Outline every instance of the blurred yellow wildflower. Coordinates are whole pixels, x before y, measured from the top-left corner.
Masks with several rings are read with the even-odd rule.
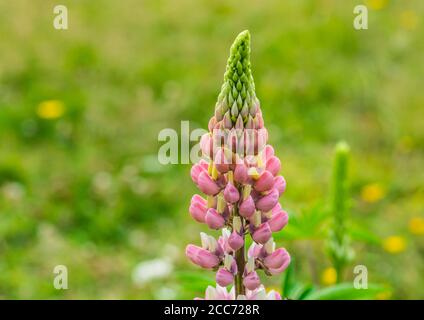
[[[63,102],[59,100],[47,100],[42,102],[38,105],[38,106],[36,111],[38,116],[43,119],[55,119],[59,118],[64,114],[65,110],[65,106]]]
[[[403,252],[406,248],[406,241],[403,237],[399,236],[391,236],[384,239],[383,244],[383,249],[390,253],[395,254]]]
[[[374,10],[380,10],[386,7],[388,1],[386,0],[367,0],[366,2],[369,7]]]
[[[369,184],[364,186],[362,189],[361,194],[361,198],[366,202],[373,203],[378,201],[385,197],[385,191],[381,185],[377,183],[372,183],[374,184]]]
[[[414,11],[410,10],[406,10],[400,13],[400,26],[405,29],[407,30],[411,30],[415,29],[418,24],[418,17]]]
[[[337,273],[334,267],[328,267],[322,272],[321,277],[321,282],[325,285],[332,285],[336,283],[337,279]]]
[[[417,235],[424,235],[424,218],[418,217],[413,217],[415,218],[411,218],[409,222],[409,230],[412,234]]]

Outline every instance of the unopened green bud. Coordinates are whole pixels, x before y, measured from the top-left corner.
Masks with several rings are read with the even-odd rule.
[[[231,108],[231,113],[232,117],[236,118],[238,115],[238,107],[236,102],[234,102]]]
[[[224,77],[224,85],[222,86],[218,101],[223,101],[228,100],[226,106],[222,106],[222,111],[223,115],[227,111],[227,107],[231,109],[231,119],[234,125],[237,120],[237,117],[240,111],[247,105],[249,113],[253,102],[252,100],[255,96],[255,87],[250,64],[250,35],[248,31],[242,31],[236,38],[230,50],[230,56],[227,62],[227,68]],[[246,110],[243,110],[243,121],[246,122],[247,118]],[[234,101],[238,109],[237,113],[234,107]]]

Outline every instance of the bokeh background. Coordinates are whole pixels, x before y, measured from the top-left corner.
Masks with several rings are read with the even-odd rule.
[[[345,275],[347,281],[353,279],[352,267],[358,263],[368,267],[368,281],[385,285],[389,289],[375,298],[424,298],[424,153],[423,96],[424,5],[422,1],[368,0],[369,30],[358,31],[353,28],[353,7],[363,2],[328,0],[265,1],[191,0],[167,1],[110,0],[2,1],[0,7],[0,298],[107,299],[121,298],[140,299],[188,299],[202,295],[206,285],[213,282],[213,274],[190,264],[183,254],[188,242],[200,243],[199,232],[208,230],[189,218],[188,209],[190,198],[197,191],[189,176],[190,165],[160,165],[157,159],[159,131],[164,128],[180,129],[180,120],[189,120],[191,128],[206,128],[220,88],[230,45],[240,30],[249,29],[252,36],[252,68],[270,139],[282,161],[288,188],[281,202],[294,221],[311,220],[328,202],[334,145],[344,139],[351,147],[349,177],[351,198],[350,234],[356,255]],[[326,221],[304,229],[287,226],[278,238],[278,243],[286,247],[295,259],[297,276],[304,282],[321,289],[335,282],[334,271],[325,251]],[[53,29],[53,7],[58,4],[67,5],[69,29],[64,31]],[[55,290],[53,267],[64,264],[68,269],[68,290]],[[281,276],[266,280],[267,288],[280,289]]]

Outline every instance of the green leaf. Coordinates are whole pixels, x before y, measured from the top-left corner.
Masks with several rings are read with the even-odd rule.
[[[296,284],[294,268],[294,260],[293,258],[289,266],[284,273],[282,279],[282,286],[281,284],[282,293],[285,297],[290,298],[291,298],[291,294]]]
[[[323,239],[327,236],[324,230],[325,223],[328,219],[328,212],[322,209],[323,205],[319,203],[307,210],[303,210],[301,214],[289,213],[289,222],[287,226],[280,232],[274,234],[274,240],[300,240]]]
[[[312,293],[305,298],[308,300],[345,300],[368,299],[374,299],[378,294],[389,290],[387,288],[381,285],[375,284],[368,284],[368,289],[358,289],[354,288],[352,283],[342,283],[336,285],[318,290]]]
[[[295,262],[293,258],[291,264],[284,273],[282,277],[282,283],[281,287],[283,296],[289,299],[297,300],[301,300],[310,293],[313,289],[312,285],[306,285],[302,283],[297,281],[295,275]]]
[[[176,278],[181,282],[184,287],[195,291],[203,291],[210,285],[215,286],[215,281],[214,277],[209,274],[202,273],[198,272],[188,272],[182,271],[176,273]]]
[[[381,239],[377,236],[371,232],[359,226],[351,226],[349,232],[350,235],[353,240],[361,241],[370,244],[380,246],[381,244]]]

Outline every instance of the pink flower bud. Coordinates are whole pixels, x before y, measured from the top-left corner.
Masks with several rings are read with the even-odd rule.
[[[235,251],[240,249],[243,246],[244,242],[243,238],[238,232],[234,231],[233,231],[228,240],[228,243],[232,250],[233,249]]]
[[[192,197],[190,206],[189,211],[192,217],[197,221],[203,223],[205,222],[205,217],[207,209],[207,201],[197,194]]]
[[[205,221],[208,226],[212,229],[221,229],[225,224],[225,220],[223,216],[217,212],[217,210],[213,208],[209,208],[207,211],[205,218]]]
[[[251,257],[256,257],[254,258],[260,257],[263,246],[254,242],[253,242],[249,248],[248,251],[248,256]]]
[[[290,257],[287,251],[283,248],[279,248],[265,258],[264,261],[265,266],[269,268],[270,269],[276,269],[274,270],[281,268],[282,266],[287,267],[290,262]]]
[[[254,187],[257,191],[262,192],[270,190],[273,187],[274,183],[274,178],[271,172],[265,170],[260,176],[258,180],[255,183]]]
[[[224,198],[227,202],[231,203],[235,203],[236,202],[240,199],[240,195],[238,190],[233,184],[229,182],[225,188],[224,191]]]
[[[288,221],[288,215],[285,211],[281,210],[276,212],[274,213],[272,213],[272,217],[267,221],[270,227],[272,232],[277,232],[287,225]]]
[[[194,245],[189,244],[186,248],[186,256],[194,263],[198,265],[203,268],[209,269],[214,267],[218,265],[220,261],[218,257],[209,251]]]
[[[208,195],[216,195],[220,190],[220,189],[214,180],[212,180],[212,179],[207,172],[201,172],[198,177],[198,181],[197,182],[199,189],[203,192]]]
[[[230,272],[227,270],[223,268],[221,268],[217,271],[216,276],[216,280],[217,284],[223,287],[225,287],[233,283],[234,277],[234,275]]]
[[[281,168],[281,163],[279,159],[275,156],[271,156],[268,160],[267,158],[266,167],[266,169],[271,172],[273,176],[277,176]]]
[[[248,180],[248,170],[246,166],[242,163],[236,165],[234,173],[234,180],[238,182],[243,184],[244,183]]]
[[[282,195],[284,192],[286,188],[286,182],[283,176],[277,176],[274,180],[274,186],[278,191],[279,195]]]
[[[235,129],[243,129],[244,127],[243,120],[241,115],[239,115],[236,122],[235,127]]]
[[[259,113],[257,114],[255,119],[256,119],[257,126],[255,126],[259,129],[263,128],[264,126],[264,121],[261,113]]]
[[[198,180],[198,177],[201,172],[208,171],[202,165],[198,164],[194,164],[191,169],[191,177],[193,182],[197,184]]]
[[[230,163],[231,163],[231,159],[227,159],[227,157],[226,157],[223,149],[221,148],[220,148],[215,155],[214,159],[216,168],[220,173],[225,173],[229,171]]]
[[[272,146],[270,145],[266,145],[266,147],[264,149],[265,158],[264,160],[265,164],[273,155],[274,157],[274,150]]]
[[[231,118],[230,111],[227,111],[224,116],[223,120],[223,124],[225,129],[231,129],[232,127],[232,123]]]
[[[261,244],[265,244],[271,237],[272,236],[272,232],[268,223],[264,223],[261,225],[253,232],[252,237],[254,241]]]
[[[213,129],[215,126],[217,122],[217,117],[213,116],[215,117],[213,117],[209,120],[208,127],[209,131],[213,131]],[[221,116],[218,111],[217,113],[216,111],[216,114],[217,116]]]
[[[255,204],[252,197],[250,195],[248,198],[241,203],[239,207],[239,211],[240,215],[246,218],[248,218],[252,216],[255,211]]]
[[[278,203],[279,193],[277,189],[273,189],[270,193],[266,195],[259,199],[256,203],[256,208],[261,211],[266,212],[270,210]],[[203,173],[199,176],[200,179],[200,177]]]
[[[250,290],[254,290],[260,286],[260,279],[256,271],[252,271],[245,276],[243,280],[243,283],[246,288]]]
[[[200,147],[202,151],[203,155],[212,158],[213,152],[213,142],[209,133],[205,133],[201,138],[200,143]]]

